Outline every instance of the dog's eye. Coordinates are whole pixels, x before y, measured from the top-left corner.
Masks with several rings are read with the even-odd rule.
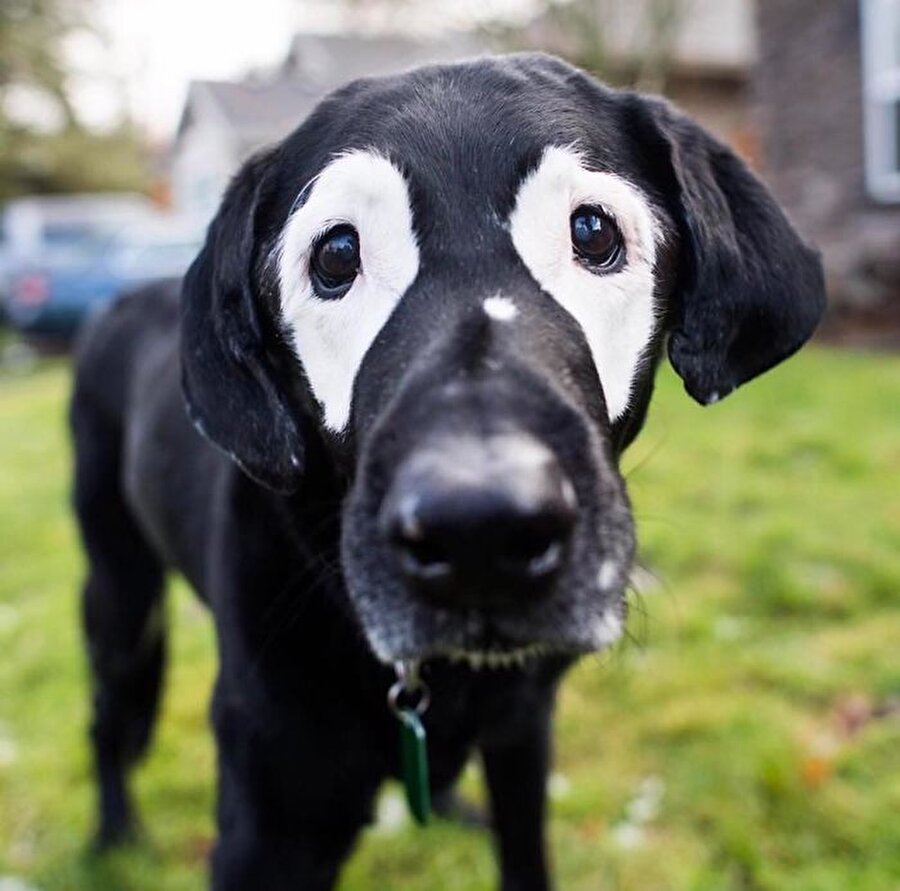
[[[313,247],[310,265],[311,281],[318,296],[323,299],[335,299],[343,296],[352,284],[358,273],[360,265],[359,233],[350,225],[339,225],[326,232]]]
[[[618,265],[623,253],[623,241],[621,233],[614,220],[600,209],[587,206],[580,206],[572,214],[570,218],[571,241],[577,258],[592,269],[600,271],[609,271]]]

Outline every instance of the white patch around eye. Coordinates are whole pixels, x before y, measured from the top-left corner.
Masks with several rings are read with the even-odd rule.
[[[508,298],[498,295],[484,299],[483,308],[486,314],[491,318],[498,321],[512,321],[518,314],[518,310],[514,303]]]
[[[509,223],[514,246],[535,280],[577,321],[585,334],[604,392],[610,419],[617,420],[627,409],[635,376],[655,327],[653,267],[661,231],[648,202],[636,187],[615,174],[587,169],[579,153],[570,148],[548,146],[536,170],[521,184]],[[570,215],[580,205],[598,206],[615,219],[625,242],[625,264],[621,270],[607,274],[592,273],[575,259],[570,238]]]
[[[325,426],[334,432],[342,432],[349,420],[354,381],[366,353],[419,271],[419,253],[413,230],[408,187],[401,173],[385,158],[370,151],[354,151],[341,155],[324,168],[306,190],[306,200],[291,214],[283,230],[276,255],[283,317],[290,330],[294,350],[304,369],[314,396],[322,407]],[[309,277],[310,252],[318,237],[339,224],[349,224],[358,231],[360,250],[360,272],[348,292],[339,299],[323,300],[316,295]]]

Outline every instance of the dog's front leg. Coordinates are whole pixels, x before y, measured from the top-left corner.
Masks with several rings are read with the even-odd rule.
[[[226,695],[220,679],[213,710],[219,754],[218,823],[219,836],[212,860],[212,891],[328,891],[334,887],[341,866],[351,850],[360,829],[370,818],[371,804],[380,779],[378,767],[358,743],[367,737],[358,727],[333,726],[333,716],[313,714],[293,715],[288,719],[270,721],[257,705],[248,707],[246,698]]]
[[[495,834],[500,862],[502,891],[547,891],[550,887],[544,832],[546,808],[546,785],[550,756],[552,693],[548,693],[546,702],[532,713],[526,722],[517,727],[515,737],[485,740],[481,747],[491,804],[492,827]]]

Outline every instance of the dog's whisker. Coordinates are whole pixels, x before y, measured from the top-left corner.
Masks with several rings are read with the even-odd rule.
[[[668,429],[634,464],[623,470],[622,476],[626,481],[631,482],[638,473],[647,466],[668,443],[671,435]]]

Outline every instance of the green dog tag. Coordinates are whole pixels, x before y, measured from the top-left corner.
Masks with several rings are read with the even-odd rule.
[[[421,826],[427,825],[431,809],[431,804],[426,732],[418,713],[414,709],[404,708],[397,711],[397,715],[400,722],[402,778],[408,807],[413,818]]]

